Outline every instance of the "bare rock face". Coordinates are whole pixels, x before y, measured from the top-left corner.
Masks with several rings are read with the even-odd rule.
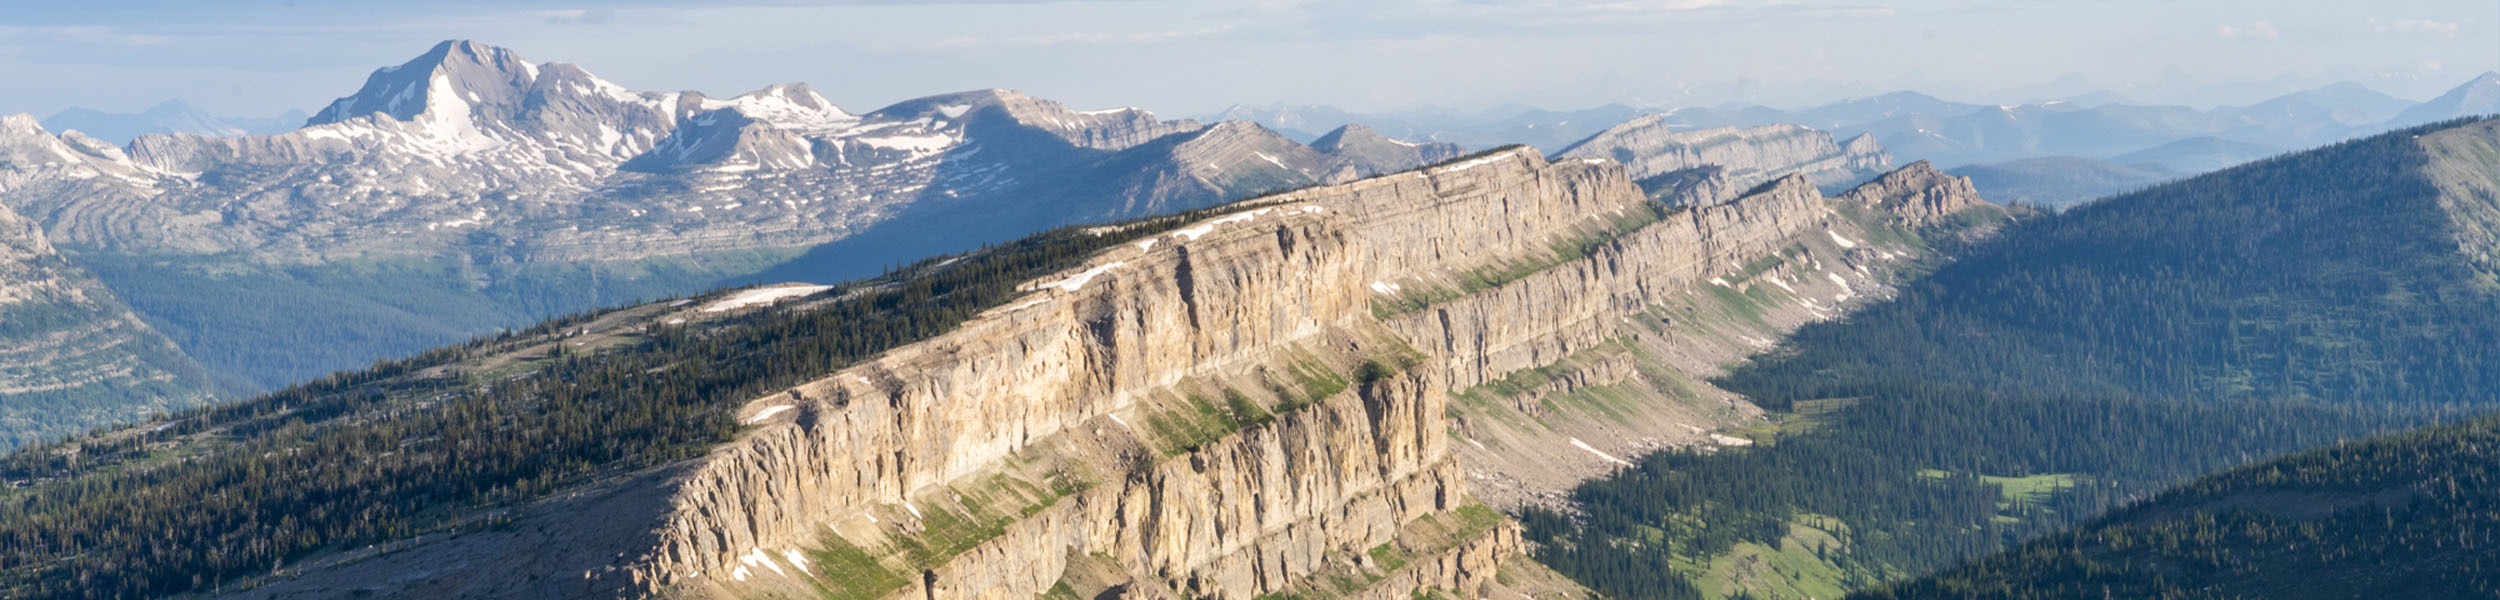
[[[1792,124],[1777,124],[1747,129],[1725,128],[1679,131],[1670,128],[1667,115],[1648,115],[1617,125],[1565,149],[1558,156],[1569,158],[1604,158],[1623,163],[1635,180],[1706,165],[1721,166],[1740,189],[1782,174],[1802,173],[1818,182],[1834,183],[1888,167],[1891,157],[1870,137],[1862,135],[1840,145],[1827,133]]]
[[[1684,406],[1703,399],[1663,398],[1612,423],[1655,428],[1610,438],[1566,428],[1533,435],[1492,426],[1521,405],[1481,401],[1485,389],[1529,369],[1556,373],[1552,385],[1527,387],[1561,409],[1538,417],[1571,428],[1583,417],[1573,397],[1617,394],[1626,381],[1703,372],[1706,362],[1653,364],[1682,344],[1722,361],[1724,340],[1796,326],[1882,287],[1876,267],[1908,261],[1862,229],[1888,207],[1823,198],[1805,175],[1782,175],[1729,202],[1674,210],[1649,202],[1617,163],[1599,158],[1548,162],[1532,150],[1512,149],[1345,184],[1304,189],[1246,201],[1233,211],[1098,253],[1071,270],[1025,284],[1027,294],[950,332],[749,403],[737,413],[749,429],[708,455],[643,474],[640,495],[578,493],[523,512],[507,533],[462,534],[255,589],[256,597],[323,596],[375,581],[461,582],[384,589],[498,596],[557,595],[708,597],[1026,598],[1061,589],[1082,597],[1229,598],[1321,593],[1339,597],[1408,598],[1427,588],[1482,595],[1497,568],[1521,550],[1516,527],[1472,498],[1478,485],[1540,480],[1549,492],[1571,483],[1499,458],[1513,452],[1589,475],[1585,462],[1622,461],[1639,436],[1694,436],[1739,418]],[[485,536],[534,536],[528,571],[489,569],[509,559],[478,559]],[[1741,323],[1711,324],[1677,309],[1701,297],[1756,303]]]
[[[1706,165],[1667,172],[1636,181],[1652,199],[1668,206],[1705,206],[1721,204],[1736,198],[1745,190],[1728,173],[1726,168],[1715,165]]]
[[[1370,173],[1387,173],[1436,163],[1465,154],[1464,148],[1456,144],[1412,142],[1394,139],[1359,124],[1347,124],[1314,140],[1311,145],[1316,150],[1336,156],[1363,171]]]
[[[1876,208],[1893,215],[1902,222],[1919,225],[1934,223],[1943,218],[1983,204],[1969,178],[1949,175],[1935,169],[1924,159],[1865,183],[1845,194],[1844,199]]]

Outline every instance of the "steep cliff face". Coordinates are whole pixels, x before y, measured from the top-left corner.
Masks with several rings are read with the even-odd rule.
[[[1910,261],[1879,206],[1826,199],[1802,176],[1781,177],[1732,202],[1675,211],[1647,200],[1618,164],[1598,158],[1548,162],[1532,150],[1513,148],[1410,172],[1253,199],[1226,213],[1098,253],[950,332],[748,403],[737,414],[748,429],[707,455],[514,511],[506,528],[402,546],[379,558],[334,558],[249,593],[261,597],[316,596],[357,589],[433,594],[530,595],[814,596],[847,598],[1252,597],[1276,594],[1403,599],[1432,588],[1477,597],[1503,585],[1492,577],[1520,549],[1515,527],[1474,499],[1479,488],[1512,505],[1557,492],[1651,439],[1689,443],[1742,420],[1748,406],[1727,397],[1611,392],[1635,380],[1675,387],[1727,359],[1763,348],[1746,339],[1831,314],[1856,294],[1880,293],[1880,267]],[[1520,372],[1552,374],[1529,386]],[[1693,314],[1707,298],[1716,318]]]
[[[1929,224],[1984,203],[1968,178],[1949,175],[1935,169],[1924,159],[1872,180],[1846,193],[1842,198],[1883,211],[1906,223]]]
[[[1891,158],[1872,138],[1864,135],[1837,144],[1829,133],[1791,124],[1776,124],[1746,129],[1718,128],[1679,131],[1671,128],[1668,115],[1648,115],[1617,125],[1565,149],[1558,156],[1574,158],[1606,158],[1623,163],[1636,180],[1705,165],[1721,166],[1740,190],[1786,173],[1801,173],[1821,184],[1843,183],[1888,168]]]
[[[900,561],[921,567],[899,595],[991,590],[1000,598],[1046,591],[1066,567],[1049,561],[989,561],[990,543],[1016,549],[1001,556],[1107,555],[1146,582],[1208,597],[1248,597],[1314,585],[1299,578],[1398,539],[1411,522],[1460,509],[1465,481],[1448,449],[1443,374],[1372,322],[1379,287],[1403,273],[1523,252],[1595,212],[1638,208],[1639,198],[1610,164],[1546,165],[1532,153],[1512,151],[1444,167],[1289,195],[1113,253],[964,330],[801,388],[752,409],[774,423],[725,453],[771,458],[715,459],[689,480],[660,549],[636,575],[644,583],[734,591],[783,585],[773,578],[737,577],[743,556],[782,549],[865,553],[891,573]],[[951,559],[881,551],[930,532],[912,525],[929,513],[962,511],[984,520],[1000,507],[962,505],[1000,464],[1054,464],[1053,473],[1118,472],[1125,461],[1128,473],[1028,485],[1071,489],[1064,498],[1025,498],[1017,512],[1038,511]],[[1166,425],[1215,398],[1240,400],[1221,436],[1194,448],[1174,444]],[[1436,551],[1455,551],[1502,529],[1482,523]],[[1479,586],[1490,570],[1430,577]],[[1241,417],[1272,412],[1270,425],[1241,427]],[[1276,391],[1296,378],[1304,389]]]

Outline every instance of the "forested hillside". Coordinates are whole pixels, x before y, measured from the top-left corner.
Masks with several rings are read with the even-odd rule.
[[[2205,478],[2127,508],[2076,531],[2034,541],[2017,550],[1926,578],[1858,595],[1863,598],[2353,598],[2368,597],[2467,598],[2500,595],[2500,449],[2500,418],[2483,418],[2462,425],[2444,426],[2313,451]]]
[[[1781,348],[1718,381],[1783,414],[1753,432],[1755,446],[1711,452],[1670,451],[1574,493],[1581,515],[1539,514],[1525,520],[1549,563],[1602,591],[1635,597],[1820,596],[1942,567],[2072,523],[2189,478],[2245,462],[2475,411],[2500,391],[2500,370],[2487,367],[2500,333],[2500,285],[2468,255],[2491,222],[2488,193],[2452,176],[2500,169],[2476,152],[2431,152],[2428,141],[2488,149],[2500,144],[2500,120],[2450,122],[2331,146],[2151,188],[2016,225],[1881,304],[1840,322],[1806,327]]]

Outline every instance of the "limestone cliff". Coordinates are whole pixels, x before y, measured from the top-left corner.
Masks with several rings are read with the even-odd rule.
[[[1530,149],[1505,149],[1409,172],[1264,197],[1090,257],[1080,266],[1026,284],[1023,296],[939,336],[747,403],[736,415],[748,428],[707,455],[512,511],[505,527],[324,560],[246,595],[302,598],[360,590],[421,595],[928,598],[1119,597],[1249,598],[1272,594],[1405,599],[1433,588],[1478,597],[1501,585],[1492,575],[1521,550],[1515,527],[1473,498],[1489,485],[1505,506],[1553,493],[1651,439],[1687,444],[1743,419],[1749,406],[1728,397],[1618,392],[1630,381],[1685,387],[1709,365],[1764,348],[1751,338],[1833,313],[1857,295],[1881,293],[1883,269],[1915,259],[1883,206],[1825,199],[1803,175],[1781,176],[1730,202],[1675,210],[1647,200],[1619,164],[1599,158],[1548,162]],[[648,308],[652,320],[696,309]]]
[[[1718,128],[1679,131],[1672,128],[1667,115],[1648,115],[1619,124],[1563,150],[1558,156],[1574,158],[1607,158],[1623,163],[1635,180],[1705,165],[1721,166],[1739,189],[1788,173],[1802,173],[1820,184],[1844,183],[1888,167],[1892,158],[1870,137],[1863,135],[1839,144],[1827,133],[1792,124],[1776,124],[1746,129]]]
[[[1968,178],[1949,175],[1935,169],[1927,161],[1921,160],[1870,181],[1844,195],[1844,199],[1882,210],[1907,223],[1928,224],[1984,203]]]

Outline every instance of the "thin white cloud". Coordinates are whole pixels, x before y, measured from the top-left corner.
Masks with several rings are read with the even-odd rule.
[[[1041,36],[1028,36],[997,38],[984,38],[960,36],[937,39],[924,44],[911,44],[912,49],[960,49],[1007,46],[1018,47],[1045,47],[1093,45],[1161,43],[1217,35],[1235,29],[1230,24],[1196,29],[1140,32],[1086,32],[1064,33]]]
[[[2372,17],[2367,23],[2370,30],[2374,33],[2396,35],[2438,35],[2442,36],[2453,35],[2459,31],[2460,25],[2455,22],[2430,19],[2404,19],[2385,21]]]
[[[2271,22],[2260,20],[2246,25],[2225,24],[2217,26],[2215,33],[2216,37],[2227,40],[2251,39],[2266,40],[2277,39],[2281,33]]]
[[[173,41],[169,36],[133,31],[121,28],[101,26],[0,26],[0,40],[50,44],[95,44],[129,46],[157,46]]]

